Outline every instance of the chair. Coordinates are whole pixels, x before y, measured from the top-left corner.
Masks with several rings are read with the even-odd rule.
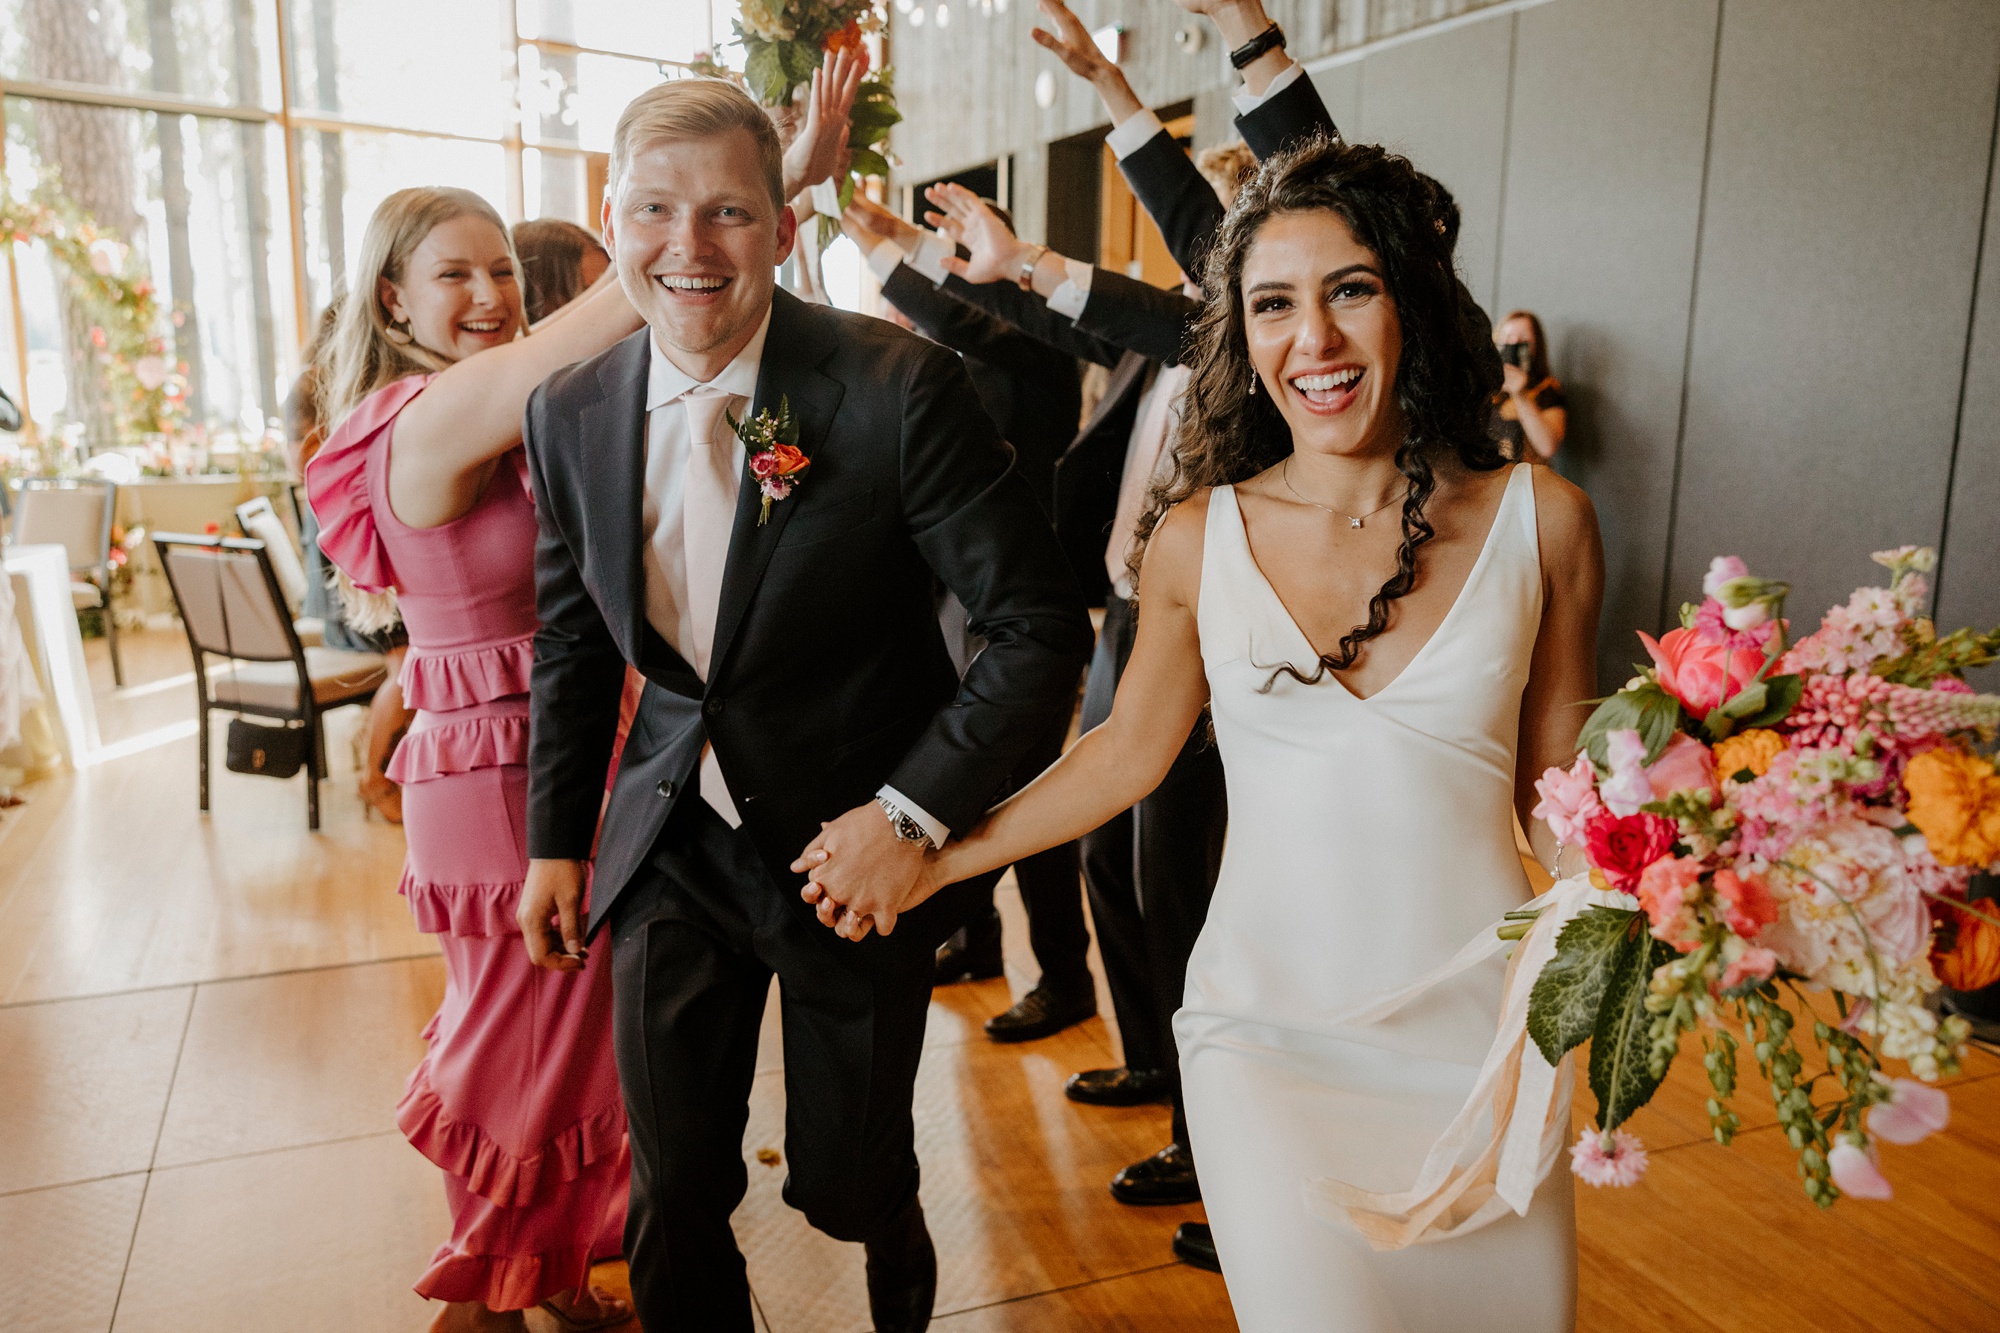
[[[60,544],[67,550],[72,572],[71,594],[76,609],[101,609],[116,686],[123,688],[124,682],[115,613],[112,602],[110,550],[116,503],[116,485],[107,481],[58,481],[31,479],[22,483],[11,539],[14,544]]]
[[[331,708],[367,704],[388,674],[382,655],[303,645],[294,626],[266,545],[260,541],[156,532],[152,539],[187,633],[198,693],[200,760],[200,809],[209,810],[210,712],[216,708],[295,723],[306,731],[305,741],[309,829],[320,829],[319,782],[327,773],[322,717]],[[225,668],[211,671],[210,657],[224,658]]]
[[[307,589],[307,579],[301,553],[268,498],[259,497],[234,507],[237,521],[245,537],[263,542],[279,584],[294,619],[294,625],[302,642],[308,647],[323,644],[325,623],[319,618],[301,616]]]

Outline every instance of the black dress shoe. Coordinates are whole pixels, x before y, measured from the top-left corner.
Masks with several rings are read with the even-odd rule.
[[[929,1325],[936,1296],[937,1274],[936,1252],[919,1203],[916,1199],[880,1234],[865,1245],[866,1282],[875,1333],[922,1333]]]
[[[1222,1272],[1209,1225],[1204,1223],[1188,1222],[1180,1225],[1175,1232],[1172,1243],[1173,1254],[1182,1262],[1214,1273]]]
[[[1172,1100],[1173,1076],[1165,1070],[1134,1069],[1122,1067],[1082,1071],[1069,1077],[1064,1086],[1065,1095],[1072,1101],[1093,1105],[1126,1107]]]
[[[1153,1156],[1124,1168],[1114,1177],[1110,1187],[1112,1195],[1121,1203],[1140,1206],[1177,1205],[1199,1202],[1201,1195],[1193,1158],[1188,1148],[1180,1143],[1171,1143]]]
[[[1009,1009],[987,1021],[983,1027],[989,1038],[998,1043],[1022,1042],[1048,1037],[1096,1015],[1097,1008],[1094,990],[1069,999],[1045,986],[1038,986]]]
[[[933,986],[943,986],[960,982],[986,980],[1001,976],[1003,972],[1002,944],[1000,919],[996,911],[988,917],[971,923],[951,936],[937,951]]]

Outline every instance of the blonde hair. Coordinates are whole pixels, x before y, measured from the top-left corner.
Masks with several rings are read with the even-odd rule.
[[[783,183],[783,148],[770,118],[744,91],[731,82],[715,78],[693,77],[667,81],[649,88],[627,104],[614,129],[609,160],[609,191],[614,198],[635,151],[653,144],[704,138],[739,129],[749,132],[756,143],[760,167],[775,208],[786,207]]]
[[[1196,158],[1197,169],[1215,190],[1227,209],[1242,186],[1258,168],[1257,158],[1243,141],[1238,140],[1203,150]]]
[[[317,381],[318,419],[329,434],[360,402],[391,383],[411,375],[440,372],[453,361],[407,337],[402,342],[390,337],[391,321],[379,295],[381,281],[402,282],[412,253],[437,226],[469,214],[491,222],[514,255],[507,227],[493,206],[474,192],[452,187],[414,187],[392,193],[375,209],[364,234],[349,298],[344,300],[327,345],[323,372]],[[349,626],[363,633],[380,633],[401,620],[393,592],[370,593],[357,589],[342,571],[337,580]]]

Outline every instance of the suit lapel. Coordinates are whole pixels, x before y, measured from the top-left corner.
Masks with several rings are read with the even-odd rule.
[[[650,362],[649,331],[644,328],[622,342],[598,366],[597,374],[602,396],[582,413],[580,427],[581,453],[576,461],[587,500],[594,565],[600,572],[603,606],[624,608],[623,623],[618,626],[628,660],[637,661],[644,636],[645,598],[642,559],[642,507],[645,484],[647,418],[645,400]]]
[[[813,460],[830,433],[845,387],[816,368],[836,345],[813,308],[781,289],[774,293],[771,321],[763,352],[752,416],[767,411],[776,414],[782,401],[787,402],[800,428],[799,447]],[[773,503],[768,521],[759,526],[762,497],[758,480],[750,473],[746,457],[719,601],[709,680],[716,681],[725,665],[728,652],[790,516],[813,485],[814,474],[808,469],[789,498]]]

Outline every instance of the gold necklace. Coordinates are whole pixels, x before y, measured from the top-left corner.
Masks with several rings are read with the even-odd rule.
[[[1405,488],[1405,497],[1394,497],[1367,513],[1357,517],[1347,514],[1311,500],[1296,490],[1289,480],[1289,455],[1281,465],[1281,479],[1288,490],[1300,501],[1335,516],[1345,518],[1352,529],[1363,529],[1365,519],[1381,512],[1407,496],[1407,482]]]

